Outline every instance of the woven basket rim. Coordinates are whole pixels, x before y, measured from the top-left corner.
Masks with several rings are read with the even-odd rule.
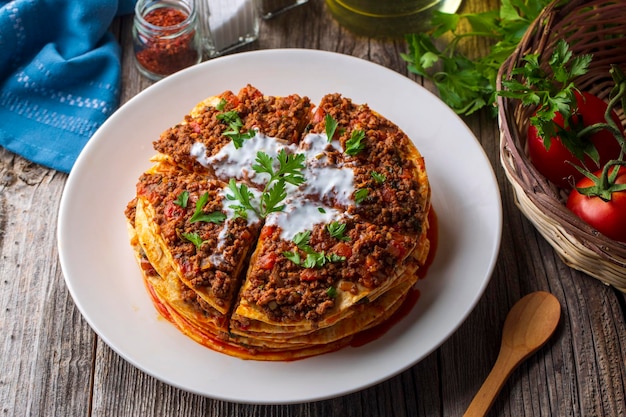
[[[626,244],[612,240],[602,235],[567,209],[563,203],[563,192],[544,178],[534,167],[524,152],[525,140],[523,110],[519,101],[497,95],[499,125],[501,134],[500,141],[501,163],[509,180],[514,186],[516,204],[554,248],[562,259],[569,265],[604,281],[626,292]],[[505,61],[498,71],[496,82],[498,91],[503,89],[503,81],[520,62],[527,53],[539,53],[544,56],[556,40],[555,27],[567,29],[568,20],[588,12],[595,16],[604,13],[615,15],[615,9],[622,11],[623,20],[626,27],[626,2],[615,0],[597,0],[593,1],[573,0],[563,6],[561,0],[554,0],[545,8],[537,19],[533,22],[513,53]],[[594,83],[599,79],[595,75],[586,82],[586,87],[591,86],[598,91],[594,92],[603,99],[611,85],[599,87]],[[588,257],[592,260],[597,257],[598,266],[590,267]],[[618,64],[626,69],[626,57]],[[585,254],[572,255],[572,252],[579,252],[580,248]],[[626,39],[617,40],[623,44],[626,49]],[[623,111],[620,116],[623,124],[625,124]],[[623,33],[626,38],[626,28],[622,28]]]

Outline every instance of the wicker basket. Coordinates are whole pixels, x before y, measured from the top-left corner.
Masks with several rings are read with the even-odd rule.
[[[501,161],[506,174],[514,189],[515,203],[556,251],[566,264],[626,292],[626,245],[603,236],[574,215],[564,206],[566,192],[549,183],[532,165],[525,152],[525,145],[529,116],[534,109],[522,106],[519,100],[498,97],[501,138]],[[626,71],[626,0],[572,0],[559,8],[557,0],[549,5],[533,23],[515,51],[500,68],[497,81],[498,89],[502,89],[502,80],[510,76],[512,70],[521,65],[523,56],[529,53],[539,53],[543,61],[550,56],[555,45],[559,39],[566,39],[575,55],[593,53],[593,60],[588,73],[576,80],[577,87],[606,99],[613,85],[609,70],[610,64],[616,64]],[[626,124],[622,108],[619,112],[622,124]]]

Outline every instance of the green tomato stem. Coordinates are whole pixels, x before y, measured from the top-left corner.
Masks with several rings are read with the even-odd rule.
[[[579,131],[576,136],[579,138],[583,138],[588,135],[592,135],[597,132],[603,130],[608,130],[613,135],[620,145],[621,150],[620,155],[620,160],[626,152],[626,139],[620,127],[615,122],[612,117],[612,111],[626,95],[626,79],[622,79],[618,85],[618,92],[610,100],[605,111],[604,115],[606,122],[602,123],[597,123],[587,126]]]

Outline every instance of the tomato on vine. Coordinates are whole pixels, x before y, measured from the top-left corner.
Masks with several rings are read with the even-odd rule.
[[[540,64],[538,54],[530,54],[524,57],[525,65],[513,71],[513,75],[520,75],[523,82],[513,78],[502,82],[507,89],[498,93],[504,96],[520,99],[524,105],[537,107],[531,117],[527,134],[528,155],[535,168],[550,181],[559,186],[567,189],[571,188],[574,182],[583,176],[576,166],[589,171],[598,170],[610,160],[620,158],[622,144],[614,137],[623,135],[618,115],[604,101],[589,93],[578,91],[572,80],[586,73],[592,59],[591,55],[573,56],[566,41],[558,41],[549,61],[553,76],[547,73]]]
[[[626,243],[626,163],[622,161],[613,161],[592,175],[588,174],[576,184],[576,188],[571,191],[566,204],[567,208],[584,221],[604,235],[614,240]]]
[[[588,92],[575,92],[576,104],[567,124],[562,114],[558,112],[551,121],[557,125],[557,135],[546,140],[540,136],[537,127],[531,124],[528,129],[527,137],[528,155],[535,168],[551,182],[563,188],[571,188],[572,184],[583,178],[583,174],[574,167],[578,166],[593,171],[601,169],[608,161],[619,158],[621,147],[611,131],[607,129],[600,129],[590,134],[582,134],[585,128],[606,122],[605,115],[608,106],[606,102]],[[618,126],[621,122],[616,112],[611,109],[610,116]]]

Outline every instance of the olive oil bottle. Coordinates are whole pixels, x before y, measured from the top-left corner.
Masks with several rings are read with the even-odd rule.
[[[402,38],[405,34],[426,31],[429,27],[433,11],[437,10],[448,13],[455,13],[462,0],[326,0],[327,5],[334,18],[343,26],[357,35],[361,35],[380,38]]]

